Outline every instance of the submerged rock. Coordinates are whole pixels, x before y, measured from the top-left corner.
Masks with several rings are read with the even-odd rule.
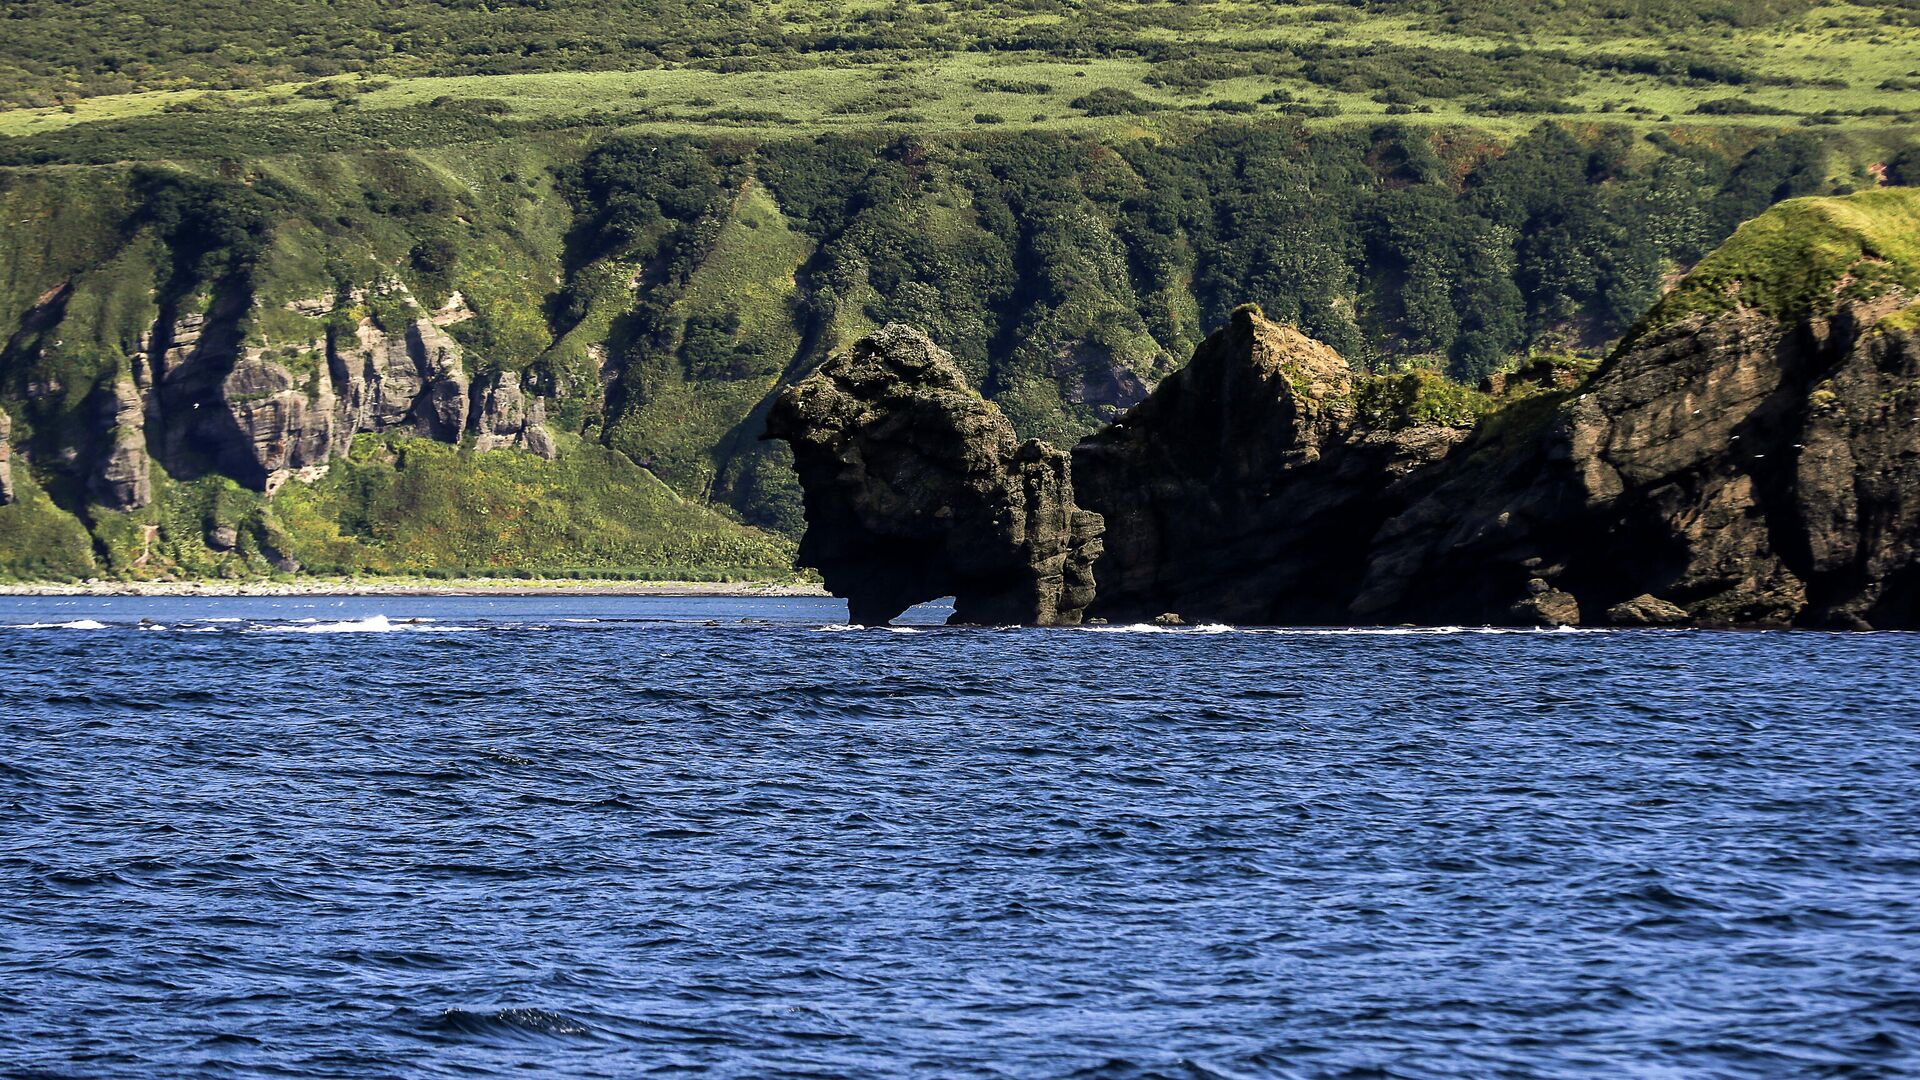
[[[1093,594],[1092,565],[1100,550],[1101,519],[1076,507],[1068,454],[1036,440],[1020,441],[1001,412],[967,385],[951,357],[918,331],[895,324],[863,339],[778,396],[768,418],[768,435],[792,446],[808,519],[797,562],[820,571],[830,592],[846,598],[855,623],[883,624],[917,603],[953,595],[956,624],[1077,624]]]

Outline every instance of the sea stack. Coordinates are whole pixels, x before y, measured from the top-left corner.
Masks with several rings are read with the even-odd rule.
[[[1069,455],[1038,440],[1021,441],[1000,411],[967,384],[950,356],[918,330],[892,324],[829,359],[815,374],[781,392],[768,417],[768,435],[791,445],[808,519],[797,562],[820,571],[829,590],[847,600],[853,622],[882,625],[917,603],[954,596],[954,624],[1077,625],[1093,595],[1092,565],[1100,550],[1101,520],[1074,503]]]
[[[916,331],[890,326],[781,397],[771,429],[794,446],[809,518],[800,561],[819,568],[861,621],[883,621],[916,601],[954,593],[958,622],[1075,623],[1086,613],[1106,620],[1313,624],[1920,627],[1920,191],[1892,190],[1848,197],[1792,200],[1751,221],[1680,283],[1594,372],[1538,361],[1476,393],[1430,372],[1358,373],[1328,347],[1245,306],[1133,409],[1065,455],[1038,442],[1019,443],[1007,421]]]

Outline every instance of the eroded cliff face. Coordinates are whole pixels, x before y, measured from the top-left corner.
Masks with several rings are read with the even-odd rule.
[[[14,499],[11,471],[11,443],[12,425],[11,418],[4,410],[0,410],[0,505],[9,505]]]
[[[189,478],[216,471],[259,491],[271,492],[291,478],[315,479],[332,460],[347,455],[354,435],[401,430],[450,443],[472,432],[477,450],[517,448],[552,458],[555,453],[542,402],[523,393],[519,373],[490,371],[478,385],[470,384],[460,346],[399,289],[389,305],[414,314],[390,329],[368,314],[336,323],[310,340],[266,345],[245,343],[240,328],[246,297],[217,299],[205,310],[158,323],[129,359],[130,375],[95,392],[90,446],[73,450],[89,463],[89,497],[115,512],[136,509],[153,500],[149,453],[174,476]],[[332,297],[291,302],[288,309],[311,319],[334,311]]]
[[[1559,411],[1523,432],[1485,432],[1440,485],[1381,530],[1353,615],[1357,618],[1504,622],[1908,627],[1920,620],[1920,369],[1915,300],[1898,289],[1869,300],[1845,300],[1820,316],[1787,323],[1747,306],[1664,325],[1619,353]]]
[[[956,624],[1078,624],[1093,592],[1092,565],[1100,550],[1100,520],[1075,504],[1069,455],[1035,439],[1021,442],[999,410],[969,387],[950,356],[917,330],[891,325],[828,360],[816,374],[782,391],[768,418],[768,436],[790,443],[803,492],[808,523],[797,562],[820,571],[829,590],[848,600],[851,619],[860,624],[884,624],[917,603],[952,595]]]
[[[496,371],[474,383],[472,389],[473,400],[469,415],[471,425],[476,434],[474,448],[480,452],[511,448],[524,450],[550,460],[556,456],[556,447],[546,424],[544,398],[526,393],[521,373]]]
[[[1106,521],[1105,551],[1096,568],[1098,591],[1092,613],[1117,621],[1136,621],[1174,612],[1189,621],[1260,623],[1341,622],[1365,567],[1367,544],[1382,522],[1405,506],[1422,476],[1467,434],[1463,428],[1435,424],[1369,425],[1357,405],[1357,376],[1333,349],[1245,307],[1198,348],[1191,362],[1111,426],[1083,441],[1073,452],[1076,497]]]

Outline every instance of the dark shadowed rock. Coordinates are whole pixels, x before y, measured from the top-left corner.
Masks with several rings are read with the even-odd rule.
[[[768,416],[768,437],[785,440],[793,450],[808,519],[797,562],[820,571],[829,590],[847,599],[855,623],[883,624],[917,603],[951,595],[955,600],[953,623],[1075,625],[1092,596],[1092,563],[1100,550],[1100,518],[1075,506],[1068,455],[1036,440],[1021,442],[999,410],[968,386],[950,357],[918,331],[895,324],[863,339],[810,377],[782,392]]]
[[[1550,414],[1483,430],[1443,483],[1382,529],[1354,615],[1360,619],[1494,620],[1532,605],[1539,581],[1572,598],[1589,619],[1645,625],[1655,600],[1699,624],[1907,627],[1920,622],[1920,440],[1913,395],[1920,378],[1913,302],[1897,290],[1870,301],[1845,301],[1821,318],[1787,323],[1749,307],[1689,317],[1658,328],[1615,355],[1579,394]]]
[[[1105,552],[1096,567],[1096,613],[1115,621],[1139,621],[1171,610],[1190,620],[1253,623],[1341,623],[1364,568],[1367,543],[1383,521],[1406,505],[1412,483],[1466,434],[1462,429],[1431,424],[1368,425],[1360,419],[1355,392],[1359,379],[1333,349],[1245,307],[1201,346],[1187,366],[1164,380],[1144,402],[1073,450],[1076,497],[1106,521]]]

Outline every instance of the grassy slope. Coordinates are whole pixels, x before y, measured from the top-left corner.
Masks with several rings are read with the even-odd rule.
[[[1814,197],[1790,200],[1743,224],[1727,242],[1705,259],[1650,313],[1642,331],[1669,325],[1691,315],[1747,307],[1787,322],[1832,305],[1838,289],[1849,295],[1866,295],[1893,286],[1920,293],[1920,188],[1895,188],[1841,197]]]
[[[349,460],[315,485],[290,487],[272,506],[274,525],[289,535],[288,551],[314,571],[385,573],[450,569],[619,570],[663,578],[745,574],[776,578],[788,572],[793,554],[789,544],[734,524],[680,499],[655,477],[616,452],[573,440],[555,463],[514,451],[477,454],[421,439],[383,440],[362,436]]]
[[[677,346],[649,360],[643,375],[649,401],[624,415],[609,433],[608,442],[638,460],[648,461],[681,490],[709,495],[716,475],[712,450],[740,426],[775,387],[777,378],[797,356],[801,338],[794,324],[795,272],[813,250],[812,241],[795,231],[763,185],[749,181],[736,198],[709,255],[693,274],[671,313]],[[753,370],[737,377],[693,378],[683,358],[689,318],[731,323],[726,343],[756,353]]]
[[[1208,5],[1087,5],[1074,16],[1042,4],[993,4],[991,13],[917,3],[918,19],[878,4],[779,7],[748,23],[690,15],[675,33],[688,40],[712,34],[708,49],[662,46],[664,31],[642,25],[624,37],[538,51],[511,63],[491,48],[483,61],[464,55],[483,24],[456,25],[448,42],[410,41],[426,53],[364,57],[351,47],[353,7],[331,5],[299,17],[344,23],[332,44],[304,65],[381,77],[340,76],[345,112],[392,115],[392,134],[407,139],[417,110],[435,100],[491,99],[508,104],[518,120],[578,122],[589,115],[662,132],[733,128],[764,133],[856,129],[889,119],[927,129],[972,128],[983,114],[1012,126],[1112,128],[1070,104],[1095,88],[1122,88],[1167,110],[1232,106],[1271,112],[1295,106],[1261,100],[1278,90],[1309,106],[1334,106],[1343,120],[1383,116],[1397,94],[1416,122],[1474,122],[1509,132],[1529,126],[1543,110],[1605,111],[1634,124],[1778,125],[1777,114],[1693,115],[1704,104],[1731,98],[1793,118],[1831,112],[1845,125],[1871,131],[1910,128],[1920,112],[1920,64],[1913,55],[1912,9],[1892,4],[1781,5],[1782,15],[1733,26],[1712,18],[1593,18],[1569,10],[1532,18],[1465,18],[1404,4],[1280,6],[1226,0]],[[16,102],[59,96],[66,104],[0,110],[0,135],[28,136],[133,119],[186,122],[196,117],[162,110],[207,110],[228,122],[245,115],[284,127],[336,122],[332,99],[297,96],[292,57],[252,41],[261,54],[244,89],[203,89],[219,79],[171,56],[143,79],[79,73],[55,84],[18,56],[12,66]],[[493,32],[537,40],[539,22],[564,27],[578,13],[561,4]],[[1602,61],[1620,55],[1665,60],[1676,70],[1657,73]],[[56,32],[83,14],[50,6],[40,18]],[[1334,60],[1302,60],[1288,48],[1340,50]],[[1515,12],[1539,15],[1551,6],[1516,3]],[[125,83],[141,90],[92,96]],[[49,49],[22,37],[15,50]],[[0,62],[0,101],[11,87]],[[510,74],[448,74],[477,68]],[[1513,112],[1484,112],[1496,100]]]
[[[96,512],[93,538],[75,516],[57,507],[17,459],[14,475],[18,500],[0,509],[0,580],[74,580],[97,575],[136,580],[163,578],[259,578],[273,573],[272,555],[292,556],[307,570],[328,574],[481,573],[523,570],[551,574],[593,570],[600,575],[680,580],[784,577],[791,571],[791,543],[744,527],[681,499],[652,475],[615,452],[568,438],[556,462],[509,450],[480,454],[424,439],[360,437],[351,456],[316,484],[290,484],[271,500],[215,475],[181,483],[156,471],[156,502],[126,515]],[[231,551],[212,550],[207,537],[220,526],[234,529],[237,543]]]

